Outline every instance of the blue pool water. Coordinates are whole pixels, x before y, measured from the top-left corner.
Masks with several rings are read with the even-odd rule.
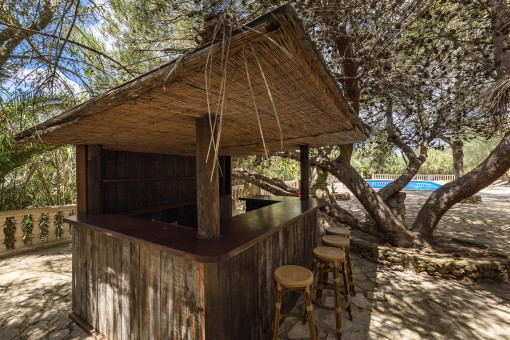
[[[441,185],[433,182],[425,181],[410,181],[404,188],[404,189],[409,190],[433,190],[431,191],[438,189]],[[366,180],[367,183],[373,188],[382,188],[392,181],[393,180]]]

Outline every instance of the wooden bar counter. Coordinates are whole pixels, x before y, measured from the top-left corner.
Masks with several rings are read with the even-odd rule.
[[[73,318],[86,327],[111,339],[263,339],[270,338],[274,312],[274,294],[273,271],[281,265],[294,264],[311,267],[313,248],[318,245],[317,209],[326,203],[318,199],[301,200],[297,197],[254,196],[247,200],[247,207],[261,207],[244,214],[221,220],[219,237],[207,240],[198,238],[196,229],[114,214],[73,216],[65,220],[73,226]]]

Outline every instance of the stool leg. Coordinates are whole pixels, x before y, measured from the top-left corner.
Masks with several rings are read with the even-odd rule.
[[[345,295],[346,302],[344,308],[347,307],[349,314],[351,320],[353,320],[352,313],[352,309],[350,301],[350,284],[347,267],[348,267],[347,263],[343,261],[342,265],[344,280],[344,285],[346,290]]]
[[[341,317],[341,310],[342,308],[340,302],[340,290],[339,267],[338,263],[334,262],[334,268],[333,272],[334,276],[334,286],[335,304],[336,326],[336,330],[338,338],[339,339],[341,339],[342,334]]]
[[[350,249],[351,248],[347,247],[346,256],[346,260],[348,264],[348,266],[350,277],[350,282],[352,289],[351,291],[353,296],[357,295],[356,294],[355,290],[354,283],[353,275],[351,258],[350,253]]]
[[[276,306],[274,330],[273,336],[273,340],[278,340],[279,324],[281,316],[281,311],[280,313],[281,307],[282,293],[282,289],[281,285],[278,282],[277,285]]]
[[[318,304],[322,304],[322,292],[323,288],[324,272],[325,264],[321,262],[319,264],[318,287],[316,295],[316,299]]]
[[[313,311],[311,295],[310,288],[308,285],[305,289],[305,295],[306,311],[310,332],[310,334],[311,340],[316,340],[316,335],[314,322],[313,315]]]

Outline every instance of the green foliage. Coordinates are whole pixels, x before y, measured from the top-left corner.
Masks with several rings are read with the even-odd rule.
[[[47,213],[42,213],[39,219],[39,221],[40,235],[41,239],[45,239],[49,234],[49,217]]]
[[[55,235],[57,239],[63,238],[62,237],[63,233],[63,229],[64,221],[63,223],[64,216],[62,212],[60,211],[58,211],[55,216],[54,225],[55,223]]]
[[[33,233],[34,221],[32,215],[25,215],[22,221],[22,230],[24,234],[23,235],[23,241],[25,245],[31,245],[32,243],[33,237]]]
[[[72,204],[75,200],[75,153],[74,148],[65,146],[58,148],[54,146],[37,144],[15,145],[14,136],[19,132],[34,125],[67,107],[64,97],[36,97],[20,94],[9,100],[0,100],[1,107],[0,126],[0,210],[14,210],[32,207],[66,204]]]
[[[296,179],[300,177],[300,165],[298,161],[277,156],[272,156],[267,159],[263,156],[247,156],[249,157],[237,158],[232,159],[232,168],[237,169],[235,168],[249,169],[254,170],[263,175],[272,178],[276,178],[287,181]],[[240,184],[242,183],[234,181],[233,185]]]
[[[499,133],[493,136],[492,138],[488,139],[481,137],[466,142],[463,149],[465,157],[464,158],[464,169],[465,173],[466,173],[472,170],[482,162],[483,162],[490,153],[496,147],[503,137],[503,134]]]
[[[358,148],[354,150],[351,161],[351,165],[359,172],[363,169],[365,178],[371,178],[373,172],[370,170],[375,170],[375,173],[396,174],[400,174],[404,172],[407,166],[407,158],[401,153],[393,150],[381,153],[376,147],[374,150],[374,145],[370,143],[364,143]],[[450,147],[443,150],[434,149],[428,150],[428,156],[426,161],[420,168],[419,173],[426,174],[453,174],[453,157]]]
[[[14,217],[7,217],[5,221],[3,231],[5,235],[5,238],[4,243],[6,247],[6,249],[14,249],[16,240],[15,237],[16,225]]]

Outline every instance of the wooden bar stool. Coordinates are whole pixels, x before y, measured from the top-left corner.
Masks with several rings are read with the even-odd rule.
[[[308,321],[311,339],[315,340],[319,338],[318,332],[314,323],[313,316],[313,311],[311,293],[311,288],[313,281],[313,273],[309,270],[301,266],[293,265],[286,265],[276,269],[274,273],[274,278],[277,284],[276,308],[274,329],[273,338],[274,340],[278,339],[279,326],[282,319],[288,316],[300,317]],[[281,303],[283,294],[289,291],[294,291],[299,293],[304,296],[306,308],[305,314],[291,313],[281,314]]]
[[[313,265],[314,272],[318,263],[319,265],[319,270],[317,290],[315,303],[320,307],[326,309],[335,310],[336,320],[336,330],[338,338],[340,339],[342,334],[341,319],[341,309],[348,309],[350,318],[352,321],[352,312],[350,302],[350,288],[349,279],[345,262],[345,252],[338,248],[326,246],[321,247],[316,247],[313,251],[314,256]],[[327,306],[322,303],[322,289],[334,289],[335,306]],[[342,307],[340,300],[341,291],[340,290],[340,281],[339,276],[340,266],[342,266],[342,272],[345,284],[344,286],[346,291],[344,295],[346,301]],[[333,284],[325,282],[325,271],[332,270],[333,272]]]
[[[324,230],[326,230],[326,234],[330,235],[334,235],[343,236],[349,238],[350,238],[350,231],[348,228],[340,227],[329,227]]]
[[[351,290],[352,295],[355,296],[355,290],[353,277],[352,264],[350,254],[350,241],[347,237],[336,235],[326,235],[322,237],[322,242],[324,245],[339,248],[345,252],[346,256],[346,261],[348,269],[349,275],[349,282]]]

